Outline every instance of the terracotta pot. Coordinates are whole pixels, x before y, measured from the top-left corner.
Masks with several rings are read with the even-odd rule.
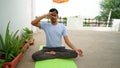
[[[7,65],[3,65],[5,66],[2,66],[2,68],[11,68]]]
[[[21,52],[24,52],[29,48],[30,44],[28,43],[27,43],[19,48],[24,51]]]
[[[3,64],[2,68],[15,68],[18,63],[23,55],[24,52],[29,48],[30,44],[28,43],[27,43],[21,47],[19,48],[24,50],[19,54],[15,57],[17,58],[13,58],[15,59],[10,62],[7,62],[3,63]]]
[[[5,54],[0,53],[0,59],[4,59],[5,58]]]
[[[35,38],[34,40],[34,38],[30,38],[28,42],[29,42],[30,45],[33,45],[34,43]]]
[[[7,62],[3,63],[3,67],[1,68],[6,68],[4,67],[9,66],[9,68],[15,68],[18,63],[23,55],[23,52],[19,53],[21,54],[17,54],[19,55],[17,56],[16,57],[13,61],[9,62]]]
[[[28,43],[26,43],[22,48],[24,53],[29,47],[31,45]]]

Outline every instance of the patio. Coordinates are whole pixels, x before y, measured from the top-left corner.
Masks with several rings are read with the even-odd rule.
[[[82,30],[69,30],[68,33],[69,33],[69,37],[72,42],[77,48],[81,48],[83,50],[84,54],[84,56],[82,57],[78,57],[74,59],[75,63],[77,64],[78,68],[120,68],[120,45],[119,47],[120,43],[120,32],[112,32],[98,31]],[[30,47],[24,55],[20,62],[19,63],[16,68],[34,68],[34,67],[35,61],[34,63],[31,57],[32,53],[33,53],[38,50],[39,45],[41,44],[45,44],[45,36],[43,31],[41,30],[38,31],[38,32],[34,34],[35,42],[35,44],[30,46]],[[62,43],[65,45],[67,45],[64,42]]]

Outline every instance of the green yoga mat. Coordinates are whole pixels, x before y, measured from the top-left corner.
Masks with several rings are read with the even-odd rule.
[[[76,64],[75,63],[72,58],[70,59],[63,59],[58,58],[54,59],[50,59],[48,60],[36,61],[35,64],[35,68],[77,68]],[[44,48],[43,47],[43,45],[40,45],[40,49]]]

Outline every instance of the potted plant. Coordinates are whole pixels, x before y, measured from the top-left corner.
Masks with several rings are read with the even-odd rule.
[[[30,45],[34,44],[33,31],[26,27],[26,28],[23,29],[24,33],[23,31],[23,40],[24,38],[26,43],[27,41]]]
[[[19,60],[22,56],[23,54],[23,50],[25,49],[20,49],[20,47],[24,44],[23,41],[24,43],[23,39],[22,42],[17,34],[18,33],[18,29],[16,32],[10,34],[9,29],[9,24],[11,23],[8,23],[6,30],[5,37],[4,39],[0,33],[0,54],[1,52],[4,56],[4,58],[3,58],[5,61],[4,65],[3,63],[3,68],[7,65],[11,68],[15,67]],[[16,61],[16,56],[18,58]],[[15,62],[14,60],[15,58]]]
[[[0,68],[2,68],[2,66],[5,60],[1,59],[0,60]]]

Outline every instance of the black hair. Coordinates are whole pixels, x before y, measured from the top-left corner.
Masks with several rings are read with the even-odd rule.
[[[54,12],[55,11],[58,15],[58,10],[56,8],[52,8],[48,11],[50,12]]]

